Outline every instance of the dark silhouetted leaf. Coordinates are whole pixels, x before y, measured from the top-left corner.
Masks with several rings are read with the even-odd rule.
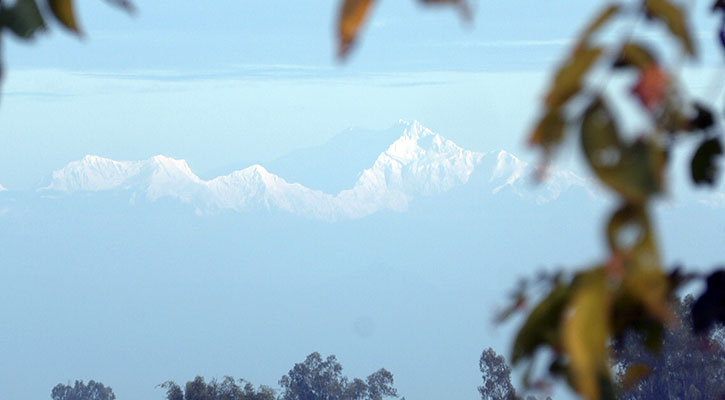
[[[725,270],[719,269],[709,275],[707,279],[707,287],[705,291],[695,302],[692,308],[693,327],[696,333],[707,333],[712,325],[716,323],[725,323]]]
[[[694,106],[696,113],[694,117],[690,120],[689,127],[692,130],[705,130],[713,126],[714,120],[713,113],[707,108],[701,104],[695,102]]]
[[[702,142],[695,153],[691,161],[691,176],[694,182],[699,185],[703,184],[714,185],[719,172],[717,164],[717,158],[722,155],[723,151],[721,142],[719,138],[711,138]]]
[[[0,27],[5,27],[9,29],[16,35],[21,38],[28,39],[32,38],[35,32],[45,28],[45,24],[35,0],[17,0],[13,6],[8,8],[4,7],[0,8]]]
[[[346,57],[356,40],[359,31],[368,15],[371,8],[375,0],[343,0],[339,18],[338,31],[339,40],[338,55],[341,58]]]
[[[472,16],[471,10],[466,0],[417,0],[421,3],[427,5],[434,5],[441,4],[439,5],[449,4],[458,6],[464,19],[471,20]]]
[[[526,303],[526,295],[522,292],[519,293],[511,304],[503,310],[498,313],[494,319],[494,322],[499,323],[506,321],[509,317],[519,310],[523,309]]]
[[[105,0],[109,3],[124,10],[125,11],[130,14],[132,14],[136,12],[136,8],[134,4],[134,3],[129,0]]]
[[[645,0],[645,6],[647,14],[664,22],[672,34],[676,36],[681,43],[686,52],[692,56],[696,54],[694,43],[690,34],[688,25],[683,12],[678,6],[668,0]]]
[[[49,7],[58,21],[62,23],[65,27],[78,34],[80,34],[80,32],[73,8],[72,0],[48,0]]]

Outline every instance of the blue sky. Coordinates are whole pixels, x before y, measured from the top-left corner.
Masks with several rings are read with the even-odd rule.
[[[341,65],[335,58],[334,22],[338,12],[337,1],[295,2],[280,1],[218,1],[213,6],[191,1],[165,2],[137,1],[139,11],[133,18],[103,2],[82,2],[76,6],[85,36],[80,40],[53,23],[51,31],[29,44],[3,37],[6,71],[0,110],[0,183],[11,189],[30,189],[53,170],[90,153],[117,159],[144,159],[157,153],[185,159],[200,176],[228,165],[269,161],[298,148],[319,144],[349,127],[384,129],[400,119],[415,119],[466,148],[482,151],[506,149],[527,158],[523,143],[550,71],[562,58],[585,17],[597,10],[598,2],[549,1],[541,3],[520,0],[501,2],[477,2],[474,22],[465,24],[454,8],[424,8],[411,1],[379,1],[350,60]],[[709,36],[716,19],[703,17],[696,25]],[[721,58],[712,46],[704,53],[709,61]]]
[[[344,65],[335,60],[334,23],[338,11],[336,1],[309,3],[280,1],[249,2],[221,1],[210,6],[186,0],[168,4],[141,0],[133,18],[102,2],[78,3],[77,10],[85,35],[80,40],[53,24],[51,31],[30,44],[4,38],[5,77],[0,112],[0,183],[11,189],[30,189],[51,171],[88,153],[119,159],[141,159],[160,153],[187,160],[200,175],[233,163],[265,162],[298,148],[319,144],[349,127],[386,128],[399,119],[416,119],[465,147],[477,150],[519,149],[529,120],[534,113],[544,75],[559,58],[576,26],[592,7],[563,1],[548,2],[545,6],[523,1],[479,5],[473,24],[465,24],[454,9],[427,9],[407,1],[379,1],[356,50]]]

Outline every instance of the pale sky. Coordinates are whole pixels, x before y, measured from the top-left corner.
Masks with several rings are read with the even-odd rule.
[[[527,158],[524,137],[536,113],[546,79],[560,60],[585,17],[596,11],[598,2],[546,1],[477,2],[474,22],[465,24],[454,8],[425,9],[410,1],[379,1],[358,45],[344,65],[335,60],[334,23],[338,10],[336,1],[300,2],[279,1],[218,1],[212,6],[188,0],[173,2],[137,1],[139,12],[131,17],[103,2],[82,2],[76,7],[85,35],[80,41],[53,22],[51,30],[30,44],[3,37],[5,70],[0,111],[0,183],[12,190],[32,188],[52,171],[89,153],[117,159],[144,159],[159,153],[186,160],[198,174],[222,170],[226,165],[269,161],[295,149],[319,144],[349,127],[384,129],[399,119],[417,120],[468,149],[480,151],[506,149]],[[707,33],[717,20],[708,16],[699,26]],[[716,48],[709,48],[704,59],[721,60]]]
[[[164,2],[138,1],[138,14],[132,17],[102,2],[82,2],[76,6],[85,35],[79,41],[53,22],[51,31],[29,44],[3,37],[6,71],[0,107],[0,183],[12,190],[32,188],[52,171],[89,153],[117,159],[143,159],[158,153],[185,159],[199,175],[235,163],[269,161],[297,148],[320,144],[348,127],[387,128],[399,119],[414,119],[469,149],[483,151],[505,148],[519,153],[526,128],[533,117],[544,77],[561,55],[581,19],[592,7],[563,0],[537,4],[521,0],[479,4],[473,24],[465,24],[454,9],[423,9],[411,1],[381,1],[373,11],[372,18],[348,62],[341,64],[335,59],[334,22],[338,10],[336,1],[302,2],[274,1],[216,1],[213,7],[193,1]]]

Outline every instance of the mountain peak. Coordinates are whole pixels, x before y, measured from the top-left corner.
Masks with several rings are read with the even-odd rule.
[[[364,162],[353,162],[359,168],[345,180],[344,187],[335,191],[321,191],[299,183],[293,183],[257,164],[208,180],[203,180],[193,173],[186,161],[161,155],[138,161],[117,161],[93,155],[69,163],[63,168],[53,172],[51,184],[43,189],[67,192],[82,191],[126,190],[130,192],[134,202],[139,194],[151,202],[163,197],[172,198],[195,207],[198,213],[211,213],[223,210],[248,211],[256,209],[279,210],[312,218],[330,220],[359,218],[384,210],[405,211],[410,201],[420,197],[441,194],[457,186],[467,184],[474,172],[485,179],[476,179],[474,185],[493,194],[509,186],[516,195],[524,196],[520,181],[531,169],[526,162],[505,151],[490,154],[466,150],[415,121],[409,122],[401,120],[389,130],[381,132],[349,136],[349,141],[342,138],[332,142],[330,152],[339,155],[332,164],[312,163],[316,171],[334,170],[348,164],[354,156],[374,139],[378,151],[370,151]],[[547,184],[555,190],[542,201],[547,201],[572,184],[582,184],[575,176],[555,175],[556,182]],[[290,161],[291,167],[300,166],[307,159],[299,157]],[[312,153],[309,158],[315,160]]]
[[[148,163],[151,168],[154,169],[156,174],[164,173],[166,174],[180,176],[185,176],[192,180],[196,181],[201,180],[193,172],[185,160],[181,159],[176,159],[162,155],[156,155],[149,159]]]
[[[402,137],[419,138],[427,136],[437,135],[434,132],[422,125],[419,121],[415,120],[411,122],[407,122],[400,120],[399,122],[405,127],[403,133]]]

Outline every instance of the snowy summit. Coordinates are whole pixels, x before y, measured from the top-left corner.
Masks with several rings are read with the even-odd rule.
[[[203,180],[194,174],[186,162],[159,155],[140,161],[120,161],[89,155],[54,172],[50,184],[40,190],[71,193],[117,190],[130,191],[133,199],[141,195],[151,202],[163,197],[174,198],[184,203],[193,205],[200,214],[214,213],[223,210],[244,212],[257,209],[278,210],[315,219],[332,220],[360,218],[382,210],[406,211],[409,202],[418,197],[431,196],[445,192],[457,186],[467,184],[472,174],[479,171],[487,175],[492,195],[507,187],[520,194],[522,182],[531,170],[527,163],[504,151],[485,153],[466,150],[417,122],[399,122],[402,132],[377,158],[372,165],[359,173],[357,181],[350,183],[350,187],[337,193],[327,193],[309,188],[299,183],[292,183],[270,172],[261,165],[255,165],[209,180]],[[549,194],[536,201],[549,201],[572,184],[585,185],[584,180],[568,172],[553,176],[549,184]]]

